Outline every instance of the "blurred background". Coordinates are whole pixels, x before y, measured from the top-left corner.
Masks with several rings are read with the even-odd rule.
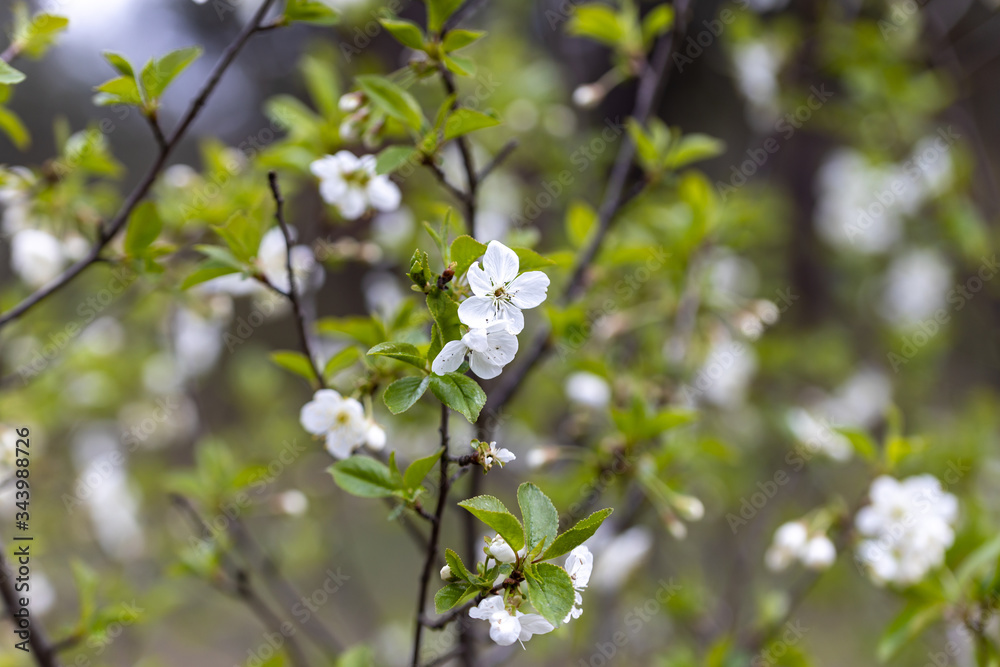
[[[587,303],[529,317],[529,332],[550,319],[558,351],[532,376],[502,419],[497,438],[518,460],[484,482],[486,490],[509,502],[519,481],[537,481],[568,517],[613,505],[616,518],[589,543],[598,560],[582,618],[520,651],[484,651],[490,665],[869,665],[883,630],[910,595],[874,586],[851,556],[847,530],[838,562],[820,577],[801,568],[769,573],[763,558],[776,526],[819,509],[839,521],[860,503],[877,469],[857,451],[904,434],[907,452],[897,474],[932,472],[962,503],[952,564],[997,530],[1000,292],[997,258],[1000,32],[996,3],[984,0],[693,1],[678,31],[669,82],[655,115],[672,127],[720,138],[727,150],[626,208],[590,276]],[[268,359],[269,352],[298,346],[287,306],[259,292],[180,287],[197,259],[191,248],[237,212],[266,222],[274,215],[265,173],[277,169],[289,200],[289,219],[323,266],[306,303],[323,361],[353,346],[363,352],[387,332],[426,339],[426,327],[405,276],[414,247],[432,247],[420,224],[455,205],[427,171],[395,176],[404,194],[401,209],[346,222],[321,200],[307,165],[344,147],[361,154],[377,148],[339,134],[345,115],[335,104],[357,74],[405,69],[412,56],[377,23],[391,13],[424,24],[424,5],[410,0],[325,0],[342,14],[335,27],[293,26],[256,35],[223,80],[154,189],[169,236],[180,250],[159,273],[98,266],[0,335],[0,425],[31,430],[33,609],[69,665],[283,665],[250,605],[226,591],[219,572],[250,571],[262,596],[301,628],[312,664],[329,664],[339,649],[364,645],[377,665],[407,665],[420,551],[388,507],[341,493],[326,471],[333,459],[297,422],[311,389]],[[94,87],[115,75],[100,53],[119,52],[135,63],[195,43],[205,50],[166,93],[159,118],[170,129],[256,6],[251,0],[52,0],[31,7],[69,17],[69,27],[44,59],[16,62],[27,77],[3,104],[22,119],[31,143],[0,135],[0,164],[5,170],[0,309],[7,310],[33,291],[31,274],[11,267],[10,236],[27,226],[44,228],[61,238],[66,264],[143,175],[156,146],[139,114],[93,104]],[[572,1],[485,1],[462,25],[489,33],[469,51],[477,71],[459,82],[465,105],[498,113],[504,124],[472,135],[476,161],[484,165],[513,137],[520,145],[481,187],[477,236],[551,254],[553,283],[566,282],[576,217],[597,206],[633,106],[635,81],[609,86],[610,49],[567,33]],[[437,410],[424,403],[401,417],[389,415],[359,354],[337,373],[336,389],[373,391],[372,409],[401,460],[433,452]],[[974,664],[958,619],[945,616],[889,663],[922,666],[954,640],[947,664]],[[639,427],[651,408],[672,410],[678,424],[649,436]],[[410,89],[432,114],[442,96],[435,82],[416,81]],[[448,628],[425,639],[427,660],[448,651],[456,635]],[[14,495],[9,483],[0,497],[4,541],[13,534]],[[29,665],[2,626],[0,665]],[[443,546],[462,545],[458,507],[446,514]],[[68,176],[55,174],[55,159],[88,144]],[[456,150],[445,155],[445,172],[457,184],[465,178]],[[705,511],[685,514],[676,494],[700,499]],[[472,427],[454,417],[455,443],[473,436]],[[11,172],[32,180],[33,196],[23,197]],[[15,6],[0,0],[0,24],[7,26]],[[563,169],[572,182],[553,190]]]

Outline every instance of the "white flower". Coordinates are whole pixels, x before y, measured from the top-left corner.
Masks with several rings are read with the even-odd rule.
[[[607,381],[603,378],[593,373],[582,371],[573,373],[567,377],[565,384],[565,391],[570,401],[590,408],[599,410],[605,408],[611,400],[611,390]]]
[[[892,583],[906,587],[919,582],[931,570],[943,564],[946,551],[954,541],[954,527],[958,514],[958,502],[955,496],[942,490],[939,480],[930,475],[918,475],[900,481],[888,476],[881,476],[874,481],[869,492],[871,504],[861,509],[854,520],[859,533],[866,538],[858,546],[858,556],[876,584]]]
[[[800,521],[784,523],[775,532],[772,544],[765,555],[765,562],[768,568],[774,571],[780,571],[786,569],[798,557],[808,540],[808,530],[805,524]]]
[[[352,92],[342,95],[339,99],[338,106],[341,112],[349,113],[356,111],[360,108],[363,101],[363,94],[359,91]]]
[[[65,264],[65,258],[62,246],[57,238],[46,232],[35,229],[24,229],[14,234],[11,243],[11,267],[25,283],[32,287],[40,287],[50,282],[59,276]]]
[[[320,193],[324,200],[335,207],[345,219],[355,219],[361,216],[370,208],[382,211],[392,211],[398,208],[401,200],[400,189],[385,175],[377,175],[375,170],[376,158],[372,155],[366,155],[359,158],[349,151],[342,150],[332,156],[328,155],[310,164],[311,172],[320,179]]]
[[[368,425],[364,416],[364,410],[360,402],[352,398],[344,398],[337,392],[331,389],[321,389],[315,393],[313,399],[303,407],[300,413],[300,422],[306,431],[318,436],[324,436],[327,450],[336,458],[347,458],[354,449],[365,443],[368,435]]]
[[[807,542],[800,555],[800,559],[805,567],[815,570],[823,570],[829,568],[834,562],[836,558],[836,550],[832,541],[825,535],[818,535],[813,537]]]
[[[544,634],[553,630],[554,626],[538,614],[524,614],[516,611],[514,616],[505,609],[503,598],[497,594],[485,599],[476,607],[470,609],[469,614],[472,618],[490,621],[490,637],[497,644],[503,646],[511,645],[516,641],[529,641],[534,634]]]
[[[387,440],[386,432],[382,427],[370,419],[367,424],[367,428],[365,438],[366,445],[372,450],[379,451],[384,448]]]
[[[636,526],[613,538],[596,556],[593,577],[596,587],[603,591],[617,591],[648,555],[652,546],[653,539],[649,530],[642,526]]]
[[[515,252],[498,241],[491,241],[483,257],[482,267],[477,263],[472,265],[467,274],[469,285],[475,295],[463,301],[458,310],[460,320],[471,328],[483,328],[504,321],[508,332],[512,334],[520,333],[525,325],[522,310],[536,307],[545,300],[550,278],[541,271],[532,271],[518,275],[519,260]]]
[[[447,342],[432,363],[432,371],[439,376],[457,370],[461,365],[466,355],[470,353],[470,367],[475,374],[484,379],[490,379],[499,375],[503,367],[513,359],[518,349],[517,337],[505,330],[505,324],[501,322],[486,328],[471,328],[460,340]]]
[[[256,264],[261,272],[271,285],[285,293],[289,293],[287,245],[282,230],[278,227],[274,227],[263,236],[257,253]],[[291,248],[291,264],[297,292],[302,294],[307,288],[318,287],[315,276],[322,282],[322,269],[318,267],[311,248],[304,245],[298,245]]]
[[[515,563],[517,559],[517,555],[512,548],[500,535],[496,535],[490,542],[487,548],[488,553],[499,562],[504,563]]]
[[[594,556],[586,546],[581,545],[573,549],[567,557],[564,566],[571,579],[575,593],[574,605],[563,621],[565,623],[582,616],[582,597],[581,593],[588,586],[593,569]]]
[[[277,499],[280,510],[285,513],[292,516],[301,516],[307,511],[309,504],[307,496],[297,489],[292,489],[278,494]]]
[[[516,456],[509,450],[505,448],[497,449],[495,441],[489,443],[488,448],[484,451],[482,459],[483,466],[488,470],[495,463],[499,464],[501,468],[506,464],[516,459]],[[478,449],[474,444],[472,447]]]

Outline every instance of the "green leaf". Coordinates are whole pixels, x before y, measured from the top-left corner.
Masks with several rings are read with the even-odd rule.
[[[181,285],[181,290],[186,290],[197,285],[221,276],[228,275],[239,272],[240,270],[213,260],[207,260],[200,264],[195,270],[185,278]]]
[[[524,524],[526,543],[530,551],[543,542],[547,546],[551,545],[558,532],[558,513],[551,501],[537,486],[527,481],[519,486],[517,496]]]
[[[445,123],[443,140],[448,141],[480,129],[492,127],[500,124],[499,120],[493,116],[467,108],[459,108],[448,117]]]
[[[493,496],[487,495],[481,495],[457,503],[499,534],[515,552],[519,550],[524,546],[524,533],[520,522],[507,509],[500,500]]]
[[[10,65],[5,60],[0,60],[0,84],[5,84],[10,85],[19,83],[26,78],[24,74]]]
[[[559,566],[549,563],[539,563],[533,567],[526,569],[525,574],[528,586],[528,598],[537,611],[547,620],[555,626],[559,626],[572,608],[575,600],[575,594],[571,580],[567,572]]]
[[[432,335],[432,339],[427,358],[433,360],[448,341],[461,339],[461,325],[458,316],[458,305],[446,292],[435,289],[427,295],[426,301],[435,325]]]
[[[306,379],[312,384],[316,379],[312,366],[309,360],[303,353],[295,351],[275,351],[270,353],[270,359],[277,365],[289,371]]]
[[[612,512],[612,508],[606,508],[593,513],[588,517],[580,521],[576,525],[557,537],[542,556],[542,560],[549,560],[568,553],[591,537]]]
[[[511,248],[519,258],[519,272],[524,272],[536,270],[555,264],[554,261],[541,255],[533,250],[521,247]]]
[[[396,19],[382,19],[380,22],[395,38],[399,42],[405,46],[418,51],[424,51],[424,35],[418,26],[414,23],[406,20]]]
[[[696,133],[683,136],[671,146],[663,162],[664,167],[670,169],[677,169],[692,163],[715,157],[725,152],[725,143],[719,139],[703,134]]]
[[[388,497],[400,489],[387,465],[369,457],[356,455],[336,463],[329,468],[336,484],[345,491],[356,496],[370,498]]]
[[[418,103],[412,95],[385,77],[374,75],[363,75],[355,77],[356,82],[375,106],[413,130],[418,131],[424,126],[425,122],[423,115]]]
[[[464,580],[469,581],[475,578],[473,574],[468,570],[459,555],[454,551],[450,549],[446,549],[445,554],[445,558],[447,565],[451,568],[452,575]]]
[[[612,8],[603,4],[596,3],[576,6],[567,25],[567,33],[576,36],[588,37],[597,41],[613,47],[624,43],[626,34],[618,16]]]
[[[987,572],[983,569],[989,567],[991,571],[997,567],[997,560],[1000,556],[1000,536],[997,536],[981,545],[969,554],[955,570],[955,577],[960,587],[964,588],[976,575],[981,576]]]
[[[348,346],[341,350],[330,358],[326,364],[323,371],[324,378],[328,381],[338,373],[354,364],[358,359],[361,353],[356,346]]]
[[[438,450],[435,454],[413,461],[407,468],[403,476],[403,484],[405,489],[415,489],[421,486],[423,481],[426,476],[432,469],[439,458],[441,457],[442,451]]]
[[[448,32],[442,42],[442,47],[445,52],[451,52],[465,48],[482,38],[487,33],[484,31],[475,31],[459,29]]]
[[[875,461],[878,456],[876,444],[867,433],[859,430],[846,428],[838,428],[833,429],[848,439],[856,452],[867,461]]]
[[[286,6],[284,17],[290,22],[299,22],[322,26],[328,26],[336,24],[339,18],[337,12],[321,2],[314,0],[289,0]]]
[[[461,76],[469,77],[474,76],[476,69],[474,61],[469,58],[455,54],[444,55],[442,59],[447,69]]]
[[[366,353],[370,356],[386,356],[409,364],[421,369],[426,369],[426,360],[417,347],[409,343],[397,342],[399,343],[388,342],[384,342],[373,347]]]
[[[100,94],[94,96],[94,103],[100,106],[105,106],[115,104],[123,104],[141,106],[143,101],[135,80],[131,77],[121,76],[103,83],[94,89]]]
[[[464,276],[473,263],[486,252],[487,245],[479,242],[468,235],[463,235],[455,238],[452,242],[450,248],[450,260],[456,264],[454,271],[457,278]]]
[[[565,224],[567,237],[572,245],[578,249],[584,246],[597,226],[598,218],[596,211],[589,205],[583,201],[575,200],[570,203],[566,216]]]
[[[413,147],[396,145],[387,147],[378,154],[376,162],[376,173],[382,175],[392,173],[411,161],[416,161],[415,158],[419,155],[419,151]]]
[[[430,375],[430,389],[438,399],[450,408],[459,412],[465,416],[470,423],[475,423],[487,399],[486,394],[475,380],[458,373],[448,373],[444,375]]]
[[[42,57],[55,40],[56,35],[68,27],[69,21],[66,17],[47,13],[39,13],[30,17],[23,5],[15,7],[15,25],[13,33],[13,40],[16,50],[28,57],[36,59]]]
[[[647,48],[658,37],[670,30],[674,23],[675,13],[673,6],[665,3],[656,6],[645,16],[642,22],[642,31],[643,43]]]
[[[939,619],[947,608],[947,604],[943,602],[936,602],[929,604],[925,602],[915,602],[908,605],[890,624],[883,634],[877,646],[876,654],[880,662],[885,662],[892,658],[902,647],[922,633],[928,626]]]
[[[233,268],[237,271],[242,271],[246,268],[244,264],[225,248],[204,244],[195,245],[195,249],[215,261]]]
[[[430,31],[435,33],[439,32],[447,20],[458,8],[462,4],[462,0],[426,0],[428,11],[428,27]]]
[[[142,70],[141,77],[142,86],[148,101],[152,102],[158,99],[170,84],[187,66],[201,55],[202,48],[197,46],[175,50],[158,59],[151,59]]]
[[[25,150],[30,144],[30,134],[26,127],[21,121],[18,116],[8,109],[0,105],[0,130],[9,137],[12,143],[20,150]]]
[[[109,51],[102,52],[102,54],[112,67],[122,76],[130,78],[134,80],[135,74],[132,64],[122,55]]]
[[[163,224],[154,203],[150,201],[144,201],[135,208],[128,223],[124,243],[124,247],[127,254],[134,257],[141,256],[160,234]]]
[[[369,647],[363,646],[356,646],[342,653],[337,659],[335,665],[337,667],[375,667],[374,655]],[[281,665],[285,665],[282,661]],[[275,655],[281,655],[280,653]]]
[[[442,614],[472,599],[477,595],[479,591],[478,587],[469,585],[464,583],[450,583],[437,592],[434,599],[436,613]]]
[[[422,376],[420,377],[407,377],[397,380],[388,386],[383,395],[383,400],[392,414],[399,414],[409,409],[426,391],[430,383],[430,376]]]

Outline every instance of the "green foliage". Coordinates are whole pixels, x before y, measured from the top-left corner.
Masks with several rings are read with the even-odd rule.
[[[419,132],[427,125],[419,104],[411,94],[387,78],[375,75],[363,75],[355,78],[356,83],[375,106],[389,116],[399,121],[406,127],[415,132]]]
[[[550,563],[538,563],[526,569],[525,574],[528,586],[528,595],[532,604],[545,619],[556,626],[560,625],[564,619],[573,607],[575,594],[570,577],[565,570],[558,566]]]
[[[457,503],[464,508],[485,524],[497,532],[514,551],[520,550],[525,544],[525,537],[521,524],[507,509],[500,500],[493,496],[482,495]]]
[[[329,468],[336,484],[345,491],[356,496],[368,498],[390,497],[402,488],[400,483],[396,480],[389,467],[384,464],[369,457],[356,455],[338,462]]]
[[[458,373],[447,373],[443,375],[430,375],[430,387],[435,397],[445,405],[466,417],[470,423],[475,423],[487,400],[487,396],[478,383],[474,380]]]
[[[610,507],[595,512],[558,536],[544,552],[542,556],[542,560],[549,560],[566,554],[582,544],[592,536],[613,511]]]
[[[322,26],[330,26],[338,23],[339,18],[337,13],[327,5],[317,0],[288,0],[285,7],[284,18],[287,22],[299,22]]]
[[[399,414],[409,409],[423,396],[431,382],[431,376],[422,376],[420,377],[405,377],[395,381],[387,387],[383,395],[383,400],[385,404],[393,414]]]
[[[370,356],[379,356],[386,357],[398,360],[426,371],[427,361],[415,345],[407,343],[396,343],[384,342],[373,347],[366,353]]]
[[[531,547],[531,551],[540,553],[546,547],[552,545],[558,532],[559,517],[556,509],[552,502],[535,484],[525,483],[519,486],[517,497],[524,523],[525,540],[527,545]]]

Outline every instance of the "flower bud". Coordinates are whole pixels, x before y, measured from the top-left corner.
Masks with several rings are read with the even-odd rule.
[[[443,581],[448,582],[455,581],[457,578],[453,574],[449,565],[446,565],[441,568],[440,572],[440,576]]]
[[[604,97],[607,91],[603,87],[596,83],[579,86],[575,89],[572,96],[573,103],[579,107],[584,108],[590,108],[598,104]]]
[[[346,113],[353,112],[359,109],[363,101],[363,94],[359,91],[352,92],[342,95],[338,104],[340,110]]]
[[[499,562],[504,563],[515,563],[517,559],[517,555],[514,551],[501,536],[497,535],[491,540],[487,549],[490,555]]]
[[[704,505],[697,497],[678,494],[674,499],[673,503],[675,508],[686,521],[700,521],[704,516]]]
[[[824,570],[830,567],[834,562],[836,558],[836,550],[834,545],[826,535],[820,535],[811,538],[805,546],[801,555],[802,563],[808,568],[815,570]]]

